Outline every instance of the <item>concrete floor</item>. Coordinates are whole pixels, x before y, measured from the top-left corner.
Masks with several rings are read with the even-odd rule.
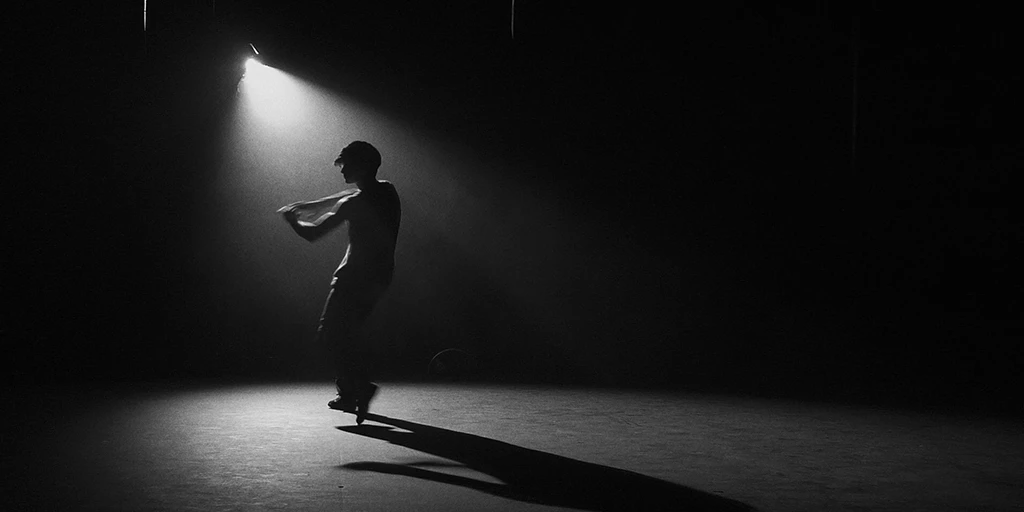
[[[699,395],[533,387],[383,383],[370,420],[357,428],[352,415],[326,409],[333,386],[318,384],[218,385],[149,389],[107,389],[85,397],[42,397],[7,419],[4,448],[6,510],[191,510],[514,511],[537,510],[742,510],[748,507],[768,511],[869,510],[873,511],[1018,510],[1024,501],[1024,437],[1019,421]]]

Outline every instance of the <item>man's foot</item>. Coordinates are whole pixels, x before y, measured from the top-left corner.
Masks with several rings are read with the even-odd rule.
[[[335,398],[328,402],[328,407],[332,409],[339,410],[345,412],[354,413],[356,410],[356,400],[350,397],[339,394]]]
[[[356,421],[357,425],[361,425],[369,413],[369,405],[372,400],[378,391],[378,386],[369,382],[368,384],[356,399]]]

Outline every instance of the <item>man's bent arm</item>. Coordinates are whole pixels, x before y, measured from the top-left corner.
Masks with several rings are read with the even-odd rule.
[[[314,225],[310,223],[300,222],[292,211],[287,211],[283,213],[285,219],[296,233],[308,241],[312,242],[317,240],[327,233],[343,223],[346,220],[341,211],[331,215],[318,225]]]

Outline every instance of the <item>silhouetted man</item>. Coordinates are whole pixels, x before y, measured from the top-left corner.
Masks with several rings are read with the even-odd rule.
[[[368,411],[369,405],[378,388],[370,381],[365,347],[360,342],[360,331],[378,301],[391,283],[395,265],[394,254],[401,217],[400,199],[394,186],[386,181],[377,181],[376,174],[381,162],[380,152],[369,143],[356,141],[345,147],[333,164],[340,168],[346,183],[354,183],[357,187],[314,201],[293,203],[278,210],[297,233],[308,241],[314,241],[344,223],[348,224],[348,246],[341,262],[334,274],[317,333],[318,340],[327,344],[333,355],[338,396],[328,403],[329,407],[357,414],[357,423],[362,423]]]

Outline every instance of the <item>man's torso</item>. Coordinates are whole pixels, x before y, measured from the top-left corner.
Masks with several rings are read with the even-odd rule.
[[[394,254],[401,217],[401,205],[396,189],[390,182],[381,181],[372,188],[360,190],[346,202],[349,241],[345,256],[334,275],[339,279],[386,285],[390,283],[394,269]]]

